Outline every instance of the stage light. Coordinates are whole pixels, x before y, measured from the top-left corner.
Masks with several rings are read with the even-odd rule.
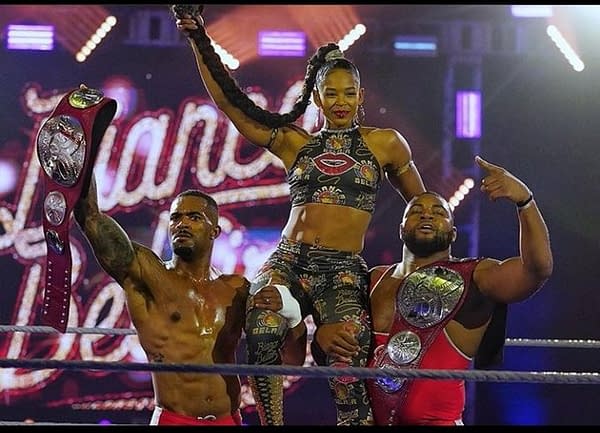
[[[113,16],[108,16],[101,24],[94,33],[89,38],[80,49],[78,53],[76,53],[75,57],[78,62],[84,62],[87,58],[97,47],[100,43],[107,35],[117,23],[117,19]]]
[[[437,55],[438,45],[436,36],[418,35],[399,35],[395,37],[393,44],[394,53],[400,56],[429,57],[433,57]]]
[[[580,72],[584,70],[585,65],[573,48],[565,38],[557,27],[553,25],[547,26],[547,34],[555,44],[575,71]]]
[[[117,76],[116,75],[108,78],[104,83],[102,87],[102,90],[105,95],[114,99],[118,102],[117,109],[113,120],[120,120],[124,118],[128,118],[136,112],[138,103],[138,90],[130,78],[121,75]]]
[[[258,32],[258,56],[283,56],[287,57],[291,56],[304,57],[306,54],[306,36],[304,32],[298,31],[265,31],[267,30]]]
[[[456,91],[456,114],[455,118],[456,128],[456,138],[481,138],[481,91]]]
[[[6,159],[2,158],[0,161],[0,196],[10,193],[14,190],[17,185],[18,181],[19,165],[18,167],[17,162],[11,159]]]
[[[347,50],[351,46],[363,35],[366,33],[366,26],[362,24],[357,24],[354,28],[349,31],[338,43],[339,48],[343,52]]]
[[[54,26],[50,25],[25,25],[9,24],[7,30],[7,49],[14,50],[39,50],[46,51],[53,50],[54,46]]]
[[[215,50],[215,51],[222,61],[229,69],[234,70],[240,67],[240,61],[234,56],[226,50],[213,39],[211,39],[211,44]]]
[[[475,184],[474,180],[471,178],[466,178],[464,181],[454,193],[448,200],[450,207],[453,212],[466,197],[471,191]]]
[[[553,6],[547,5],[511,5],[511,10],[512,16],[517,17],[530,17],[534,18],[543,17],[553,17]]]

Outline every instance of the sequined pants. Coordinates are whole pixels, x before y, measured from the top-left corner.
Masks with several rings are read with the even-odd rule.
[[[268,284],[272,275],[276,273],[276,281],[285,284],[300,304],[303,317],[311,314],[317,327],[321,324],[350,320],[361,324],[357,337],[361,347],[359,355],[352,359],[352,364],[341,364],[326,356],[314,358],[319,365],[343,367],[365,367],[369,351],[371,324],[368,312],[368,268],[361,255],[291,241],[284,238],[259,271],[252,283],[254,290]],[[282,363],[280,352],[288,329],[287,320],[274,312],[255,308],[248,312],[245,326],[248,363],[262,365],[278,365]],[[328,380],[336,406],[338,425],[367,425],[372,423],[372,416],[364,381],[353,377],[333,377]],[[262,425],[283,425],[283,378],[279,376],[253,376],[249,380],[257,405],[257,409]]]

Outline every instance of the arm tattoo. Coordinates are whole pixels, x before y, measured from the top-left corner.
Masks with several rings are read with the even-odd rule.
[[[86,226],[86,234],[92,246],[97,259],[105,270],[112,275],[123,275],[127,270],[134,258],[135,253],[129,237],[127,235],[117,222],[107,215],[97,214],[96,218],[92,219],[88,218]]]

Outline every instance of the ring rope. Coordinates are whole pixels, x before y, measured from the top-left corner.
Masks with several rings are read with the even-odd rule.
[[[450,370],[402,368],[332,367],[312,367],[277,365],[222,364],[156,363],[83,361],[71,360],[35,359],[12,359],[0,359],[0,368],[52,369],[57,368],[72,370],[148,371],[162,372],[211,373],[215,374],[252,376],[257,375],[281,375],[311,377],[316,378],[348,376],[360,378],[376,378],[393,377],[404,378],[459,379],[470,381],[555,383],[568,384],[600,384],[600,372],[561,372],[541,371],[537,372],[465,370],[466,371]]]
[[[67,327],[65,333],[102,335],[136,335],[136,331],[131,328],[102,328],[80,327]],[[62,333],[50,326],[34,326],[0,325],[0,332],[17,332],[40,333]]]
[[[550,347],[573,348],[600,348],[600,341],[587,339],[539,339],[517,338],[507,338],[505,341],[505,345],[509,346],[518,347],[528,346],[533,347]]]
[[[99,423],[76,423],[54,422],[41,422],[37,421],[30,423],[25,422],[21,421],[0,421],[0,426],[6,425],[19,426],[27,426],[31,425],[40,426],[93,426],[99,426]],[[130,426],[133,424],[115,424],[111,423],[109,427],[126,426]]]
[[[574,348],[600,348],[600,341],[596,340],[574,339],[540,339],[518,338],[508,338],[504,341],[506,346],[526,347],[551,347]],[[101,328],[79,327],[68,327],[65,332],[84,335],[137,335],[136,331],[131,328]],[[59,333],[61,332],[49,326],[34,326],[0,325],[0,332],[17,332],[40,333]]]

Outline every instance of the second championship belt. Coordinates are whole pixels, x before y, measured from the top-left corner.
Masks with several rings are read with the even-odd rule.
[[[115,100],[104,96],[102,92],[82,85],[77,89],[72,90],[62,98],[50,116],[42,125],[38,133],[36,141],[38,159],[43,170],[44,195],[42,220],[47,252],[44,295],[41,320],[44,325],[48,325],[62,332],[66,331],[69,313],[71,289],[72,260],[69,233],[73,208],[82,195],[87,194],[98,149],[102,139],[116,112],[117,104]]]

